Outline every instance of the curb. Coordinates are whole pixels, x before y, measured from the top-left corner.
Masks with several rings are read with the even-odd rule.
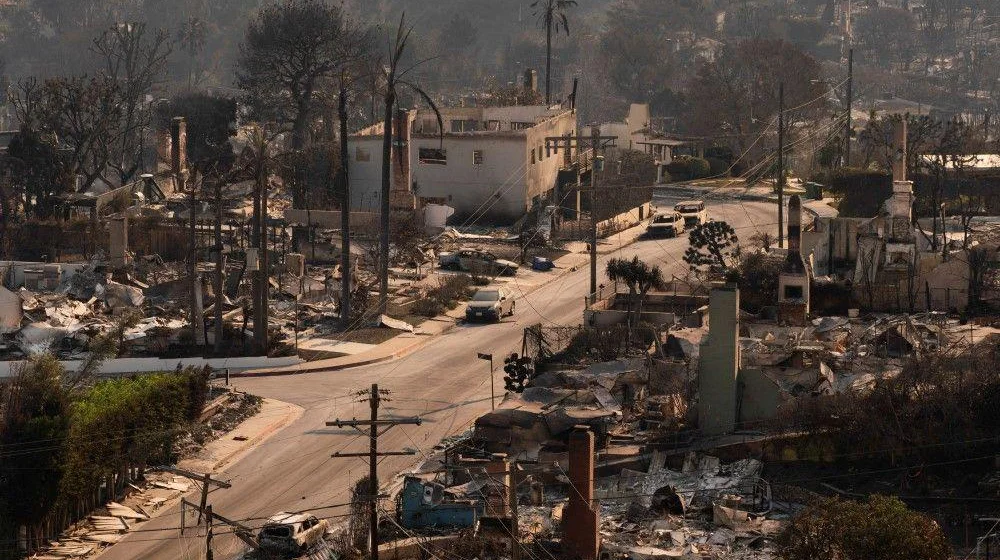
[[[452,324],[435,334],[422,337],[412,344],[389,354],[342,364],[312,367],[308,367],[309,361],[291,370],[248,370],[240,372],[234,372],[230,374],[231,378],[265,377],[295,375],[325,371],[338,371],[380,363],[400,358],[410,354],[439,336],[448,332],[454,328],[456,324]]]

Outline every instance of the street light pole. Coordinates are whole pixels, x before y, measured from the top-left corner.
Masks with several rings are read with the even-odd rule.
[[[495,394],[494,371],[493,358],[492,354],[477,353],[478,358],[485,361],[489,361],[490,367],[491,398],[491,410],[495,410]]]

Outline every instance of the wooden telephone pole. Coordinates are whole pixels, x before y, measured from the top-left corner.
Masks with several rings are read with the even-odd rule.
[[[420,425],[422,420],[418,417],[380,420],[378,414],[380,402],[389,399],[382,395],[388,395],[388,391],[379,389],[377,384],[372,384],[370,390],[362,391],[359,395],[367,394],[371,412],[370,420],[337,420],[325,422],[327,426],[344,427],[353,427],[363,435],[368,435],[370,444],[368,453],[334,453],[331,457],[366,457],[369,465],[370,494],[369,513],[369,534],[370,560],[378,560],[378,508],[379,488],[377,467],[379,457],[414,455],[416,451],[396,451],[382,452],[378,451],[378,438],[391,428],[400,425]],[[362,427],[369,427],[368,432],[363,431]]]
[[[203,513],[206,520],[206,551],[208,560],[213,558],[212,544],[213,534],[213,524],[217,520],[230,526],[233,528],[233,533],[253,549],[259,548],[259,544],[256,540],[253,534],[253,530],[249,527],[238,522],[234,521],[214,512],[211,505],[201,506],[182,498],[181,503],[181,534],[183,535],[185,528],[185,513],[188,508],[194,509],[199,512],[199,520]],[[195,526],[200,525],[200,520]]]
[[[784,189],[785,181],[784,158],[784,134],[785,130],[784,117],[784,82],[779,85],[778,139],[777,170],[776,186],[778,201],[778,248],[784,247]]]
[[[851,151],[852,115],[853,105],[853,78],[854,56],[854,49],[850,48],[848,52],[848,63],[847,94],[847,110],[845,126],[845,143],[843,163],[844,167],[850,167]]]
[[[591,204],[590,213],[591,217],[590,230],[590,294],[596,294],[597,290],[597,173],[599,165],[597,152],[606,148],[615,146],[616,136],[601,136],[599,127],[592,126],[590,136],[553,136],[545,138],[546,156],[554,149],[557,154],[561,146],[566,150],[564,161],[569,161],[570,150],[576,147],[578,156],[581,147],[589,144],[591,152],[591,183],[589,189],[579,189],[589,191]],[[555,201],[558,206],[560,201]]]

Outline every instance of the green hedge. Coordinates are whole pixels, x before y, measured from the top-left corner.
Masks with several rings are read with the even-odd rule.
[[[710,176],[711,172],[711,167],[710,162],[702,158],[687,156],[679,156],[666,166],[667,171],[673,179],[681,181],[704,178]]]
[[[61,494],[64,499],[79,498],[82,492],[87,492],[104,477],[121,472],[125,467],[171,462],[173,444],[188,424],[196,420],[204,404],[208,377],[201,372],[187,370],[176,373],[162,373],[102,381],[92,387],[70,406],[69,430],[65,443],[64,475]]]

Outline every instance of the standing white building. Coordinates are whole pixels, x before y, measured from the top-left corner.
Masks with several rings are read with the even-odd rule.
[[[394,151],[392,159],[392,205],[396,208],[412,208],[434,203],[455,207],[457,220],[474,216],[479,223],[513,223],[531,208],[551,202],[558,173],[567,155],[554,148],[546,150],[545,137],[576,134],[576,110],[540,106],[510,106],[506,107],[462,107],[441,109],[444,130],[442,135],[434,112],[428,109],[401,111],[395,116]],[[349,137],[349,169],[353,208],[358,209],[374,209],[378,207],[381,189],[382,124],[378,123]],[[396,152],[402,150],[402,159]]]

